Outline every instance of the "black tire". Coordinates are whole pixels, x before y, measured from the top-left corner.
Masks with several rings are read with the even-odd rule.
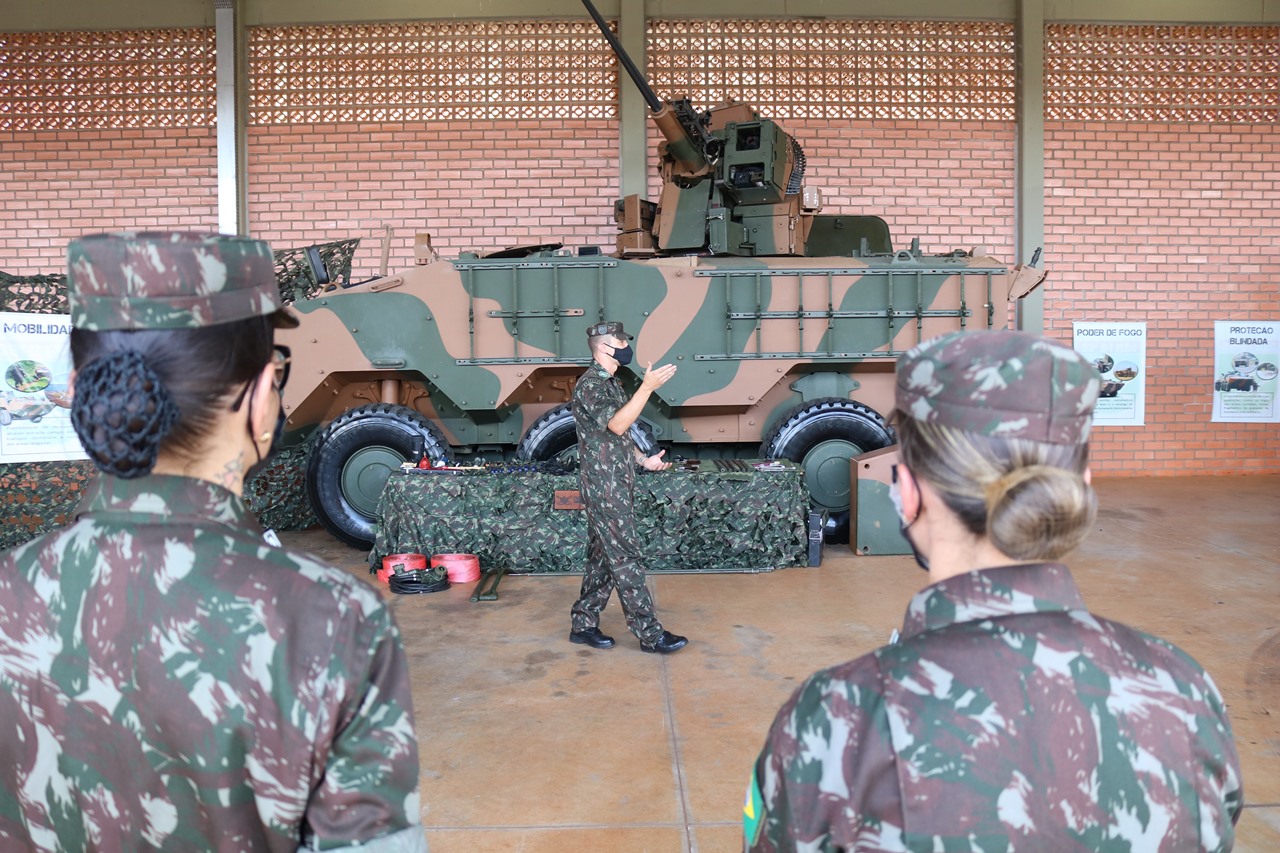
[[[761,443],[760,454],[763,458],[792,460],[803,466],[813,508],[827,511],[830,517],[823,537],[830,542],[847,542],[849,533],[851,484],[848,460],[860,454],[892,445],[897,441],[892,429],[881,415],[865,405],[844,398],[821,398],[797,406],[783,413]]]
[[[551,410],[534,422],[519,443],[516,453],[518,459],[526,461],[542,461],[555,460],[565,464],[577,464],[577,438],[576,425],[570,404],[563,404]],[[652,428],[645,422],[638,420],[630,429],[631,438],[640,450],[647,453],[657,448]]]
[[[441,431],[423,415],[406,407],[379,403],[359,407],[343,413],[321,431],[309,456],[306,479],[308,495],[313,509],[323,526],[339,539],[353,546],[368,549],[374,545],[374,524],[378,499],[391,471],[410,459],[419,443],[434,464],[453,462],[452,453]]]

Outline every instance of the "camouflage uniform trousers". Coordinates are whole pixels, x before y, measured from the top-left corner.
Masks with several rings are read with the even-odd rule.
[[[579,597],[572,609],[572,630],[576,632],[598,626],[601,613],[615,588],[629,629],[642,642],[655,642],[661,635],[663,629],[655,614],[652,598],[647,588],[642,555],[636,533],[631,488],[617,484],[621,488],[606,490],[588,489],[584,483],[583,495],[588,530],[587,563]]]

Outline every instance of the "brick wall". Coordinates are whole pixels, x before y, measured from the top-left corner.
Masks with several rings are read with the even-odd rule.
[[[896,248],[907,248],[912,237],[919,237],[925,253],[938,253],[983,246],[995,257],[1013,263],[1014,232],[1014,163],[1015,127],[1010,123],[990,122],[863,121],[845,122],[808,120],[787,125],[805,149],[808,163],[806,183],[823,189],[825,211],[880,215],[889,225]]]
[[[1073,320],[1143,320],[1148,323],[1147,426],[1140,428],[1100,427],[1095,438],[1095,471],[1115,475],[1280,471],[1280,444],[1273,424],[1211,424],[1213,320],[1248,316],[1280,320],[1280,230],[1273,215],[1280,198],[1280,132],[1263,88],[1241,99],[1251,114],[1214,123],[1169,118],[1101,120],[1095,112],[1133,110],[1084,93],[1102,106],[1069,121],[1051,115],[1046,127],[1046,325],[1049,335],[1069,341]],[[396,228],[391,269],[410,264],[412,233],[427,230],[444,257],[536,242],[612,245],[611,201],[617,194],[617,120],[607,117],[456,118],[466,105],[444,105],[456,116],[424,120],[326,119],[304,124],[285,102],[278,123],[254,123],[249,132],[249,203],[252,232],[284,248],[356,235],[367,237],[353,265],[356,278],[374,275],[380,259],[375,235],[384,222]],[[120,122],[136,126],[102,127],[100,115],[88,114],[77,124],[73,83],[57,113],[32,116],[36,129],[0,129],[0,180],[8,196],[0,218],[0,269],[20,275],[61,271],[68,238],[91,230],[216,226],[216,145],[204,94],[191,95],[200,110],[136,109],[121,88]],[[899,248],[918,236],[926,253],[982,246],[994,257],[1014,262],[1014,127],[1011,121],[897,115],[871,118],[781,117],[808,154],[807,183],[823,190],[827,212],[873,213],[885,217]],[[1082,56],[1071,93],[1079,96],[1081,78],[1103,93],[1126,92],[1167,111],[1137,83],[1086,77],[1093,57],[1110,38],[1128,52],[1170,51],[1164,31],[1083,29],[1089,49],[1071,47],[1075,31],[1054,34],[1062,49],[1058,73]],[[191,72],[208,75],[208,38],[195,32]],[[344,114],[357,115],[362,89],[354,85]],[[1194,53],[1202,34],[1192,33],[1177,50]],[[1181,87],[1158,82],[1184,101]],[[170,126],[147,126],[173,114]],[[519,109],[544,108],[535,98]],[[491,37],[478,29],[468,39]]]
[[[16,275],[34,275],[65,272],[67,241],[80,234],[96,231],[146,228],[217,230],[216,144],[213,129],[151,128],[141,129],[18,132],[0,135],[0,186],[4,187],[5,202],[0,207],[0,270]]]
[[[394,226],[391,270],[413,264],[413,234],[425,230],[443,257],[455,257],[464,250],[482,253],[510,246],[560,242],[568,246],[597,245],[611,252],[615,237],[611,206],[619,191],[616,157],[618,130],[616,121],[597,120],[449,121],[336,126],[280,125],[252,128],[249,140],[250,219],[254,233],[283,248],[365,234],[353,265],[354,278],[375,275],[381,252],[373,233],[385,223]]]
[[[1073,321],[1145,321],[1147,325],[1146,426],[1097,428],[1093,443],[1094,469],[1105,474],[1280,473],[1280,433],[1274,424],[1211,423],[1214,367],[1214,320],[1280,318],[1280,129],[1274,125],[1212,125],[1052,122],[1046,125],[1046,265],[1052,270],[1045,303],[1046,333],[1069,343]]]

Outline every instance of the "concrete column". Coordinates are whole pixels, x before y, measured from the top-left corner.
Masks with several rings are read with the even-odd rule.
[[[620,72],[619,116],[620,120],[620,195],[645,194],[648,171],[648,155],[647,132],[649,122],[647,105],[629,77],[624,72]],[[646,67],[647,50],[645,0],[620,0],[619,40],[636,65],[643,73]]]
[[[1037,248],[1044,247],[1044,0],[1019,0],[1015,28],[1016,50],[1016,103],[1017,145],[1015,171],[1015,263],[1027,263]],[[1044,329],[1043,286],[1020,302],[1017,315],[1018,328],[1039,334]],[[1051,269],[1054,259],[1046,250],[1039,263]]]
[[[248,234],[246,160],[247,92],[247,63],[241,7],[243,0],[214,0],[216,52],[216,118],[218,209],[218,231],[225,234]]]

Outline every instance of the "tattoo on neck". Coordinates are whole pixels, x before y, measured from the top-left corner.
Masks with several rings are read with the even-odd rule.
[[[220,476],[221,484],[225,487],[230,489],[243,482],[243,476],[244,468],[242,460],[238,458],[228,462]]]

